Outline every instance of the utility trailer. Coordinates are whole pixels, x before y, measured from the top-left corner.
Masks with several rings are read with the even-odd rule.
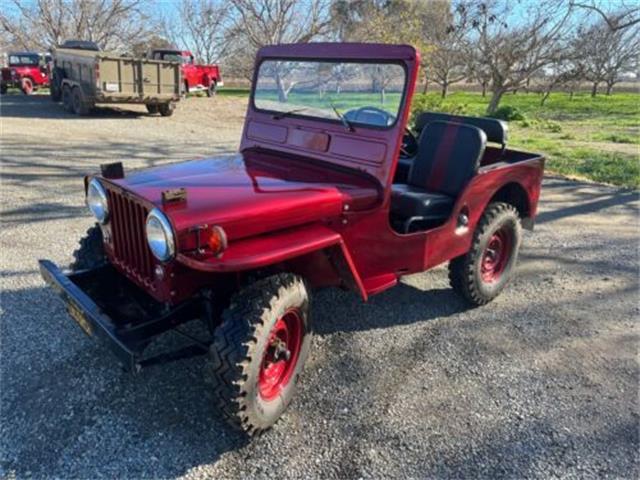
[[[173,62],[121,56],[108,52],[100,51],[92,42],[67,42],[54,50],[51,87],[51,99],[56,102],[61,101],[65,110],[80,115],[87,115],[96,104],[144,104],[150,114],[172,115],[176,102],[180,100],[181,76],[180,63]]]

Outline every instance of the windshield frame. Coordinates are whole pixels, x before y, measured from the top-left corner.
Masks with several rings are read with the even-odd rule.
[[[290,57],[285,56],[279,57],[265,56],[256,64],[253,77],[250,99],[251,108],[256,112],[274,115],[282,114],[284,111],[266,109],[258,107],[255,103],[255,92],[257,85],[260,68],[265,61],[313,62],[318,63],[376,64],[397,65],[401,67],[404,73],[404,81],[401,95],[401,99],[393,123],[386,126],[372,124],[349,120],[350,124],[355,127],[377,130],[390,130],[396,127],[403,114],[406,105],[406,101],[409,78],[409,73],[407,64],[399,59],[378,59],[342,58]],[[298,112],[285,115],[288,118],[297,118],[317,122],[325,122],[337,125],[343,126],[343,121],[339,118],[321,117]]]

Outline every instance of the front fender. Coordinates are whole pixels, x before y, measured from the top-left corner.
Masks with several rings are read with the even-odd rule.
[[[346,268],[340,269],[340,276],[350,275],[352,277],[344,279],[345,283],[353,285],[366,301],[367,295],[360,277],[351,258],[350,254],[340,234],[332,229],[320,224],[314,224],[290,229],[280,232],[257,236],[232,242],[220,257],[199,258],[182,252],[177,255],[176,260],[186,266],[199,271],[223,273],[246,271],[274,265],[319,251],[339,248]]]

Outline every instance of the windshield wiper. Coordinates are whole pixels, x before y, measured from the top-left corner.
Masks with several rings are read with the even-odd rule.
[[[298,113],[304,111],[308,109],[308,107],[301,107],[303,108],[291,109],[293,110],[284,111],[274,114],[272,118],[276,120],[279,120],[293,114]]]
[[[347,131],[351,132],[355,132],[355,130],[352,124],[339,112],[337,108],[334,104],[333,102],[329,102],[333,110],[336,115],[340,120],[344,126]]]

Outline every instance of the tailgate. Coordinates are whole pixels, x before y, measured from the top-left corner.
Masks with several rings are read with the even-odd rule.
[[[99,67],[100,89],[104,97],[129,98],[143,100],[151,100],[155,99],[162,100],[171,99],[178,100],[180,92],[180,69],[178,63],[123,57],[101,57]]]

